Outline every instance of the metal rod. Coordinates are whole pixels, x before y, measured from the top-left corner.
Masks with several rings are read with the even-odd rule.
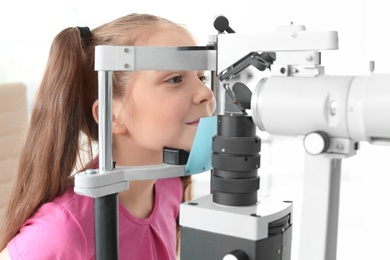
[[[108,259],[112,260],[119,259],[119,241],[118,214],[118,194],[116,193],[94,199],[95,225],[95,252],[97,260],[104,260]],[[104,174],[105,171],[110,171],[113,169],[112,153],[112,71],[99,71],[99,88],[98,92],[99,98],[99,174]]]
[[[337,237],[339,210],[341,167],[342,161],[339,155],[326,153],[315,156],[305,154],[304,182],[301,223],[299,259],[306,260],[314,259],[323,260],[335,260],[337,253]]]
[[[106,171],[110,171],[113,167],[112,156],[112,71],[99,71],[99,88],[98,92],[99,98],[99,168],[102,173]]]
[[[119,250],[118,243],[119,245],[118,232],[118,194],[116,193],[94,199],[94,203],[95,213],[95,254],[97,260],[112,260],[119,259]]]

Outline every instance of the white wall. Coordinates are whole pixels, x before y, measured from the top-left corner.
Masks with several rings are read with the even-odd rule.
[[[290,1],[286,0],[268,1],[259,1],[241,0],[239,5],[227,4],[227,1],[211,1],[199,0],[192,3],[176,0],[161,1],[157,0],[126,0],[98,1],[84,0],[52,1],[40,0],[34,1],[21,0],[17,1],[8,1],[0,10],[0,82],[22,81],[28,84],[31,95],[38,85],[44,69],[49,48],[52,40],[59,31],[67,27],[76,26],[88,26],[92,28],[118,17],[133,12],[143,12],[157,14],[186,25],[196,34],[201,42],[205,41],[210,34],[215,34],[215,30],[212,25],[213,19],[217,14],[223,14],[228,17],[232,28],[239,32],[272,31],[275,26],[288,24],[292,22],[306,25],[307,30],[335,30],[339,32],[339,51],[327,51],[323,53],[323,63],[328,74],[350,74],[363,73],[368,70],[368,61],[374,59],[377,63],[377,72],[390,72],[386,66],[390,51],[387,47],[390,41],[386,31],[390,18],[386,12],[385,1],[379,0],[343,0],[314,1],[306,0]]]
[[[305,25],[307,30],[334,30],[339,32],[339,50],[322,52],[322,60],[326,73],[342,75],[367,74],[369,60],[376,60],[376,73],[390,73],[390,69],[387,65],[390,57],[390,38],[388,30],[390,23],[390,18],[385,0],[338,0],[316,1],[312,0],[256,1],[243,0],[239,1],[208,1],[202,0],[192,1],[168,0],[164,1],[152,0],[113,0],[109,1],[91,0],[46,1],[42,0],[30,1],[8,1],[0,7],[0,82],[8,82],[21,81],[27,84],[30,104],[39,84],[45,65],[51,41],[58,32],[66,27],[77,26],[88,26],[92,28],[123,15],[134,12],[157,14],[188,26],[198,37],[203,44],[208,34],[216,34],[212,24],[214,16],[221,14],[227,16],[233,29],[238,33],[272,31],[274,26],[292,23]],[[386,223],[387,216],[390,212],[387,200],[390,195],[388,187],[390,176],[390,166],[386,159],[390,159],[390,147],[380,147],[363,144],[357,156],[344,160],[344,170],[342,176],[338,259],[386,259],[386,249],[390,240],[386,234],[390,232],[390,228]],[[275,138],[271,147],[265,143],[262,153],[261,184],[261,195],[295,200],[295,222],[299,221],[300,208],[299,206],[302,184],[303,151],[300,142],[292,138]],[[298,243],[299,231],[295,226],[294,244]],[[298,247],[294,247],[295,258]],[[199,188],[201,194],[206,188]]]

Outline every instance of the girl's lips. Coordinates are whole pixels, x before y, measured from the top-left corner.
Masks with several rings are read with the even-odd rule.
[[[186,123],[188,125],[192,125],[197,126],[199,123],[200,119],[196,119],[196,120]]]

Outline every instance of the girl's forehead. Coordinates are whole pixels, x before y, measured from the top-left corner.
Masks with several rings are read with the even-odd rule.
[[[192,46],[196,45],[196,43],[194,39],[190,33],[185,30],[185,29],[173,26],[164,26],[155,30],[149,38],[146,43],[147,45],[152,46]]]

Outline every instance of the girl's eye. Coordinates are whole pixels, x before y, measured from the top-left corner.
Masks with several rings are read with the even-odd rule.
[[[172,83],[175,84],[183,82],[182,81],[182,76],[176,76],[171,78],[165,81],[168,83]]]
[[[208,79],[207,77],[203,75],[204,76],[199,76],[199,80],[203,82],[204,83],[205,83],[209,80]]]

